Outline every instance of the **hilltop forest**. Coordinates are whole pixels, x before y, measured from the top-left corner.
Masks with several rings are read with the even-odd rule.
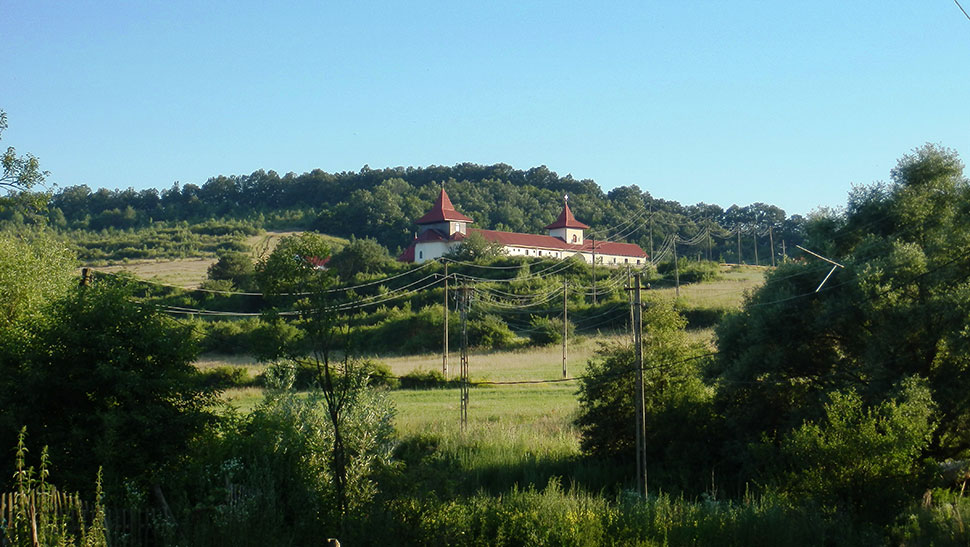
[[[776,243],[775,254],[781,255],[781,242],[798,243],[804,238],[805,219],[797,215],[789,217],[779,207],[758,203],[745,206],[689,205],[657,198],[636,186],[618,187],[606,193],[593,181],[560,176],[543,166],[520,171],[504,164],[487,166],[465,163],[449,167],[371,169],[365,166],[358,172],[327,173],[318,169],[300,175],[259,170],[249,175],[212,177],[201,185],[177,183],[165,190],[92,190],[86,185],[66,186],[53,193],[43,219],[57,229],[76,231],[120,231],[157,226],[195,225],[215,219],[227,221],[209,229],[216,232],[261,229],[308,229],[341,237],[374,238],[394,255],[409,243],[416,229],[413,221],[427,212],[443,184],[458,209],[473,218],[478,228],[539,233],[560,214],[563,196],[568,194],[572,211],[592,228],[591,237],[637,243],[649,253],[675,233],[686,240],[710,228],[711,238],[697,252],[707,258],[738,263],[739,244],[743,262],[753,263],[756,253],[764,264],[770,263],[769,228]],[[14,224],[42,220],[27,207],[19,207],[0,212],[0,221]],[[81,259],[147,258],[145,249],[132,249],[125,253],[81,252]]]

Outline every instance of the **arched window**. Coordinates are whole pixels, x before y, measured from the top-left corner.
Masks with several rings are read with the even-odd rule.
[[[423,259],[423,251],[419,251],[419,259]]]
[[[578,236],[575,234],[573,234],[572,237],[572,243],[577,243],[578,241]]]

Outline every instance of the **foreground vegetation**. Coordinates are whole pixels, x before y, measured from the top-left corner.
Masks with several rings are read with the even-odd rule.
[[[671,298],[667,265],[656,272],[644,309],[643,364],[649,497],[633,494],[635,354],[626,331],[629,311],[622,272],[596,277],[585,264],[492,258],[486,263],[453,262],[449,274],[478,278],[468,320],[473,384],[467,392],[412,351],[438,349],[444,298],[430,265],[421,291],[401,279],[415,271],[392,265],[379,247],[354,238],[338,253],[313,233],[294,234],[253,264],[228,253],[213,264],[211,292],[200,295],[111,275],[77,283],[75,253],[57,234],[42,230],[0,234],[0,437],[35,446],[48,446],[39,458],[21,448],[0,462],[15,475],[19,504],[4,524],[7,543],[33,544],[27,513],[40,513],[53,541],[68,544],[93,529],[89,542],[136,544],[147,536],[108,518],[85,515],[70,521],[24,498],[53,490],[78,490],[97,508],[139,511],[151,544],[214,545],[310,544],[334,536],[349,544],[558,545],[750,545],[967,544],[965,484],[970,443],[967,344],[970,186],[954,153],[929,145],[900,160],[890,185],[857,189],[844,214],[817,217],[805,226],[808,245],[839,263],[784,262],[741,300],[729,290],[753,281],[751,271],[716,272],[708,262],[678,262],[674,275],[724,275],[713,285],[684,288],[680,299]],[[260,361],[258,373],[216,364],[196,368],[199,345],[212,340],[243,340]],[[555,319],[563,297],[570,310],[574,354],[563,380],[554,344],[570,324]],[[230,322],[173,319],[178,313],[246,309],[260,317]],[[460,393],[468,393],[468,428],[458,428]],[[399,350],[385,364],[374,358],[389,347]],[[367,312],[351,302],[381,302]],[[604,330],[613,337],[598,347]],[[259,294],[238,294],[247,285]]]

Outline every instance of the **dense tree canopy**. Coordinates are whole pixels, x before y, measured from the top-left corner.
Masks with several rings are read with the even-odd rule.
[[[970,197],[970,188],[956,153],[930,144],[902,158],[892,173],[892,184],[856,188],[843,215],[821,215],[808,224],[809,246],[841,264],[817,293],[816,288],[833,266],[809,255],[770,273],[764,286],[749,298],[742,312],[727,319],[717,330],[720,355],[716,371],[721,381],[715,403],[725,419],[732,449],[725,452],[736,460],[745,458],[747,443],[779,441],[807,420],[822,420],[833,392],[849,390],[865,405],[882,405],[906,377],[926,380],[931,398],[938,404],[939,426],[924,454],[944,459],[970,456],[970,332]]]

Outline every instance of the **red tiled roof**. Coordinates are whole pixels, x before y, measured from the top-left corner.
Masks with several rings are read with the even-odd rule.
[[[564,209],[556,221],[545,228],[548,230],[559,228],[567,228],[586,229],[590,228],[589,226],[576,220],[567,204],[565,204]]]
[[[428,224],[449,221],[458,221],[473,222],[472,219],[458,212],[454,207],[449,197],[443,188],[442,189],[439,196],[436,200],[430,211],[416,221],[417,224]]]
[[[590,253],[594,250],[593,244],[597,253],[612,255],[646,258],[646,254],[637,244],[585,240],[582,245],[570,244],[559,238],[546,235],[527,234],[489,230],[470,229],[469,232],[479,233],[487,240],[505,245]]]

